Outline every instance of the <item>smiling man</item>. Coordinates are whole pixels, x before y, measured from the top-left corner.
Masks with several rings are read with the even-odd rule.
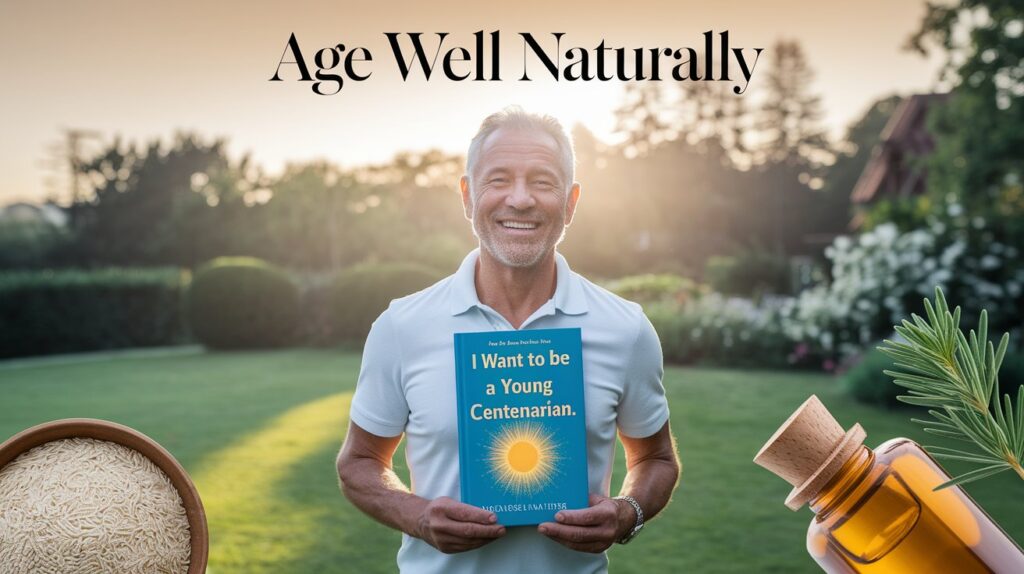
[[[466,173],[459,182],[464,209],[481,246],[467,256],[455,274],[420,292],[394,301],[373,325],[364,348],[360,373],[351,408],[349,430],[337,462],[342,490],[352,503],[375,519],[404,533],[397,561],[402,572],[605,572],[609,566],[605,551],[615,542],[626,543],[669,502],[680,468],[668,421],[668,408],[662,384],[662,354],[657,335],[638,305],[622,299],[574,273],[556,249],[574,216],[581,188],[574,180],[574,158],[570,139],[557,120],[511,108],[487,117],[469,147]],[[489,511],[459,502],[459,476],[453,333],[464,332],[580,327],[583,346],[590,507],[558,512],[555,522],[505,529]],[[608,498],[616,436],[623,443],[628,471],[618,497]],[[392,458],[404,435],[412,489],[406,487],[392,469]]]

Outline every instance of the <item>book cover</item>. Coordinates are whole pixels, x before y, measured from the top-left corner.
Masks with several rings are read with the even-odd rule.
[[[587,459],[581,333],[579,328],[455,333],[456,374],[460,465],[460,484],[462,501],[496,513],[499,523],[508,526],[536,524],[553,520],[558,510],[586,508],[588,504]]]

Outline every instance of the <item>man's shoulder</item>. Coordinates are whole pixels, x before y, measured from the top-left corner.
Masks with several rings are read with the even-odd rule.
[[[637,303],[624,298],[578,273],[573,272],[587,301],[589,312],[604,320],[617,322],[621,325],[623,321],[632,324],[647,320],[641,305]]]
[[[579,279],[580,289],[587,301],[587,322],[591,327],[595,327],[617,335],[623,345],[636,340],[640,332],[650,324],[640,304],[634,302],[617,295],[579,273],[575,273]]]

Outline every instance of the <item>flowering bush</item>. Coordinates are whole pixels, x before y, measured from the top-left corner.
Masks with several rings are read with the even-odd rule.
[[[659,334],[666,360],[681,364],[705,363],[733,366],[781,367],[788,365],[787,359],[793,347],[784,335],[779,319],[780,304],[768,299],[758,305],[749,299],[725,297],[715,292],[682,304],[664,303],[648,306],[645,310]]]
[[[1010,331],[1015,341],[1020,341],[1021,310],[1024,306],[1024,260],[1018,247],[1000,242],[986,232],[984,220],[976,218],[956,227],[937,222],[926,228],[901,233],[894,224],[883,224],[854,238],[840,237],[825,251],[832,264],[832,282],[806,290],[796,297],[784,297],[755,301],[710,293],[680,303],[667,300],[645,307],[661,337],[666,359],[682,363],[707,362],[730,365],[809,365],[831,371],[837,363],[858,355],[874,343],[891,335],[893,326],[914,313],[923,314],[922,300],[932,294],[937,285],[962,306],[964,324],[976,323],[980,311],[988,308],[990,330],[995,333]]]
[[[781,313],[783,330],[791,340],[805,342],[824,355],[848,356],[858,352],[873,341],[889,335],[893,326],[912,313],[923,313],[922,301],[939,286],[963,306],[965,321],[973,322],[982,308],[990,309],[991,316],[1001,318],[1004,324],[992,327],[1008,329],[1017,319],[1024,277],[1017,248],[994,241],[983,244],[966,241],[967,234],[955,230],[950,232],[940,223],[929,228],[900,233],[894,224],[884,224],[853,239],[840,237],[825,251],[832,264],[832,282],[806,291],[786,304]]]

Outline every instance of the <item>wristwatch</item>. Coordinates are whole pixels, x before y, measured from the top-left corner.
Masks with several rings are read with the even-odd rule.
[[[636,536],[644,526],[644,517],[642,509],[636,499],[627,495],[623,495],[614,497],[615,500],[623,500],[630,504],[634,509],[636,513],[636,521],[631,531],[626,534],[620,539],[617,542],[621,544],[626,544],[636,537]]]

